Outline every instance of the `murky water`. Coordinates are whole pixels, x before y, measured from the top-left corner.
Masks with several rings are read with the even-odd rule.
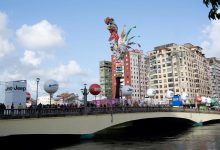
[[[146,137],[142,136],[137,137],[137,135],[129,137],[126,137],[118,139],[118,138],[114,139],[106,137],[106,139],[104,138],[90,140],[86,141],[82,141],[79,143],[71,146],[60,148],[57,149],[62,150],[73,150],[71,149],[78,150],[132,150],[140,150],[144,149],[167,150],[219,150],[220,148],[220,124],[215,124],[213,125],[197,127],[193,127],[189,129],[181,131],[175,135],[167,136],[165,136],[158,138],[158,136],[154,136],[150,137],[146,135]]]
[[[140,122],[118,126],[95,135],[94,139],[80,140],[79,136],[73,135],[23,135],[4,137],[0,137],[0,142],[1,146],[7,149],[13,149],[18,148],[23,150],[25,149],[52,150],[56,149],[57,150],[144,150],[148,149],[163,150],[220,150],[220,123],[203,126],[186,128],[187,125],[183,125],[182,126],[183,122],[176,123],[176,119],[174,123],[170,118],[171,122],[166,122],[169,120],[162,120],[162,122],[149,125],[149,122]]]

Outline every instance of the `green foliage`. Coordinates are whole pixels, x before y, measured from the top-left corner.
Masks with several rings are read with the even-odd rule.
[[[220,13],[218,12],[218,8],[220,5],[220,0],[203,0],[203,2],[208,8],[210,4],[212,8],[211,8],[209,13],[208,16],[210,20],[212,19],[213,20],[220,19]]]

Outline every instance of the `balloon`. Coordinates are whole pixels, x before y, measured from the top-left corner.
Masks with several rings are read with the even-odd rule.
[[[121,90],[122,90],[122,95],[125,96],[131,96],[132,92],[133,92],[133,88],[129,85],[124,85],[126,86],[123,86]]]
[[[26,92],[26,101],[30,100],[31,98],[31,96],[29,92]]]
[[[187,100],[189,97],[190,96],[186,93],[182,93],[181,97],[183,101],[184,100]]]
[[[201,98],[201,100],[202,98],[201,103],[206,103],[207,101],[206,97],[202,96]]]
[[[151,97],[155,96],[156,92],[156,90],[152,88],[151,88],[147,90],[147,96]]]
[[[166,94],[167,99],[168,98],[172,98],[174,96],[174,92],[169,90],[168,90]]]
[[[90,84],[89,91],[92,95],[97,95],[101,92],[101,88],[100,85],[96,84],[92,84],[91,86]]]
[[[211,101],[212,106],[213,105],[216,104],[217,101],[216,98],[212,98]]]
[[[207,97],[206,100],[209,105],[211,102],[211,98]]]
[[[195,98],[197,102],[201,102],[202,101],[202,97],[200,96],[196,96],[196,98]]]

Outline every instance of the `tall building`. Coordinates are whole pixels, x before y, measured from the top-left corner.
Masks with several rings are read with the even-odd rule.
[[[146,62],[145,60],[146,58],[142,50],[133,50],[131,51],[126,52],[124,56],[122,70],[123,68],[123,78],[121,78],[121,86],[126,85],[130,85],[133,89],[132,95],[129,97],[128,98],[128,99],[137,100],[144,99],[145,95],[146,88],[147,84],[146,77]],[[115,71],[116,63],[114,58],[112,55],[112,96],[115,97],[115,90],[116,86],[115,75]]]
[[[184,93],[188,93],[190,103],[194,103],[195,96],[198,94],[202,96],[211,96],[210,84],[209,75],[209,65],[207,60],[202,52],[202,48],[198,46],[195,46],[189,43],[182,45],[180,45],[173,43],[169,44],[163,45],[153,48],[155,49],[147,53],[148,75],[149,80],[148,84],[148,88],[152,87],[156,88],[156,94],[154,98],[160,100],[165,98],[167,90],[173,91],[175,95],[181,95]]]
[[[212,97],[215,97],[220,98],[220,59],[218,59],[214,57],[210,58],[208,58],[210,70],[211,88],[212,86]]]
[[[100,80],[101,92],[101,96],[107,97],[108,98],[112,98],[112,88],[111,90],[112,84],[112,63],[109,61],[100,61],[99,69],[100,75]]]

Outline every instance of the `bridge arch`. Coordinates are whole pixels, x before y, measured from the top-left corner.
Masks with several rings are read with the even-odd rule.
[[[192,112],[137,112],[133,113],[124,113],[102,114],[93,115],[75,116],[56,117],[40,118],[36,118],[14,119],[5,119],[1,120],[0,126],[1,136],[7,135],[26,134],[92,134],[107,128],[127,122],[144,119],[161,118],[175,118],[186,119],[196,123],[200,122],[204,122],[212,120],[220,119],[220,115],[216,114]]]

